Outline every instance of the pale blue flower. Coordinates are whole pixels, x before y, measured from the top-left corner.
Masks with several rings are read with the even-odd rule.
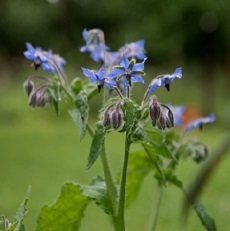
[[[182,68],[180,67],[175,69],[174,74],[173,72],[170,76],[169,74],[161,75],[154,79],[151,83],[149,87],[149,93],[151,93],[155,92],[156,88],[159,86],[165,86],[169,92],[170,88],[170,83],[176,78],[182,78]]]
[[[139,82],[144,83],[143,77],[141,76],[145,74],[144,71],[144,62],[146,61],[146,57],[141,63],[135,63],[135,60],[128,61],[130,60],[126,57],[124,57],[120,63],[120,65],[119,66],[115,66],[109,73],[108,76],[110,76],[112,78],[119,78],[117,79],[123,78],[124,90],[129,85],[130,87],[132,82],[134,83]]]
[[[210,123],[214,122],[215,120],[214,112],[213,114],[212,112],[209,116],[202,118],[200,118],[192,122],[187,125],[184,131],[185,133],[189,132],[195,128],[200,127],[198,128],[202,128],[203,124]]]
[[[117,86],[117,85],[116,81],[115,81],[106,75],[105,69],[103,66],[97,71],[95,71],[90,69],[82,68],[83,74],[90,79],[91,82],[97,83],[97,84],[99,91],[104,85],[109,89]]]

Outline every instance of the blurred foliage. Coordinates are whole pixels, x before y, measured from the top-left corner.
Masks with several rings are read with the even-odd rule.
[[[91,29],[96,27],[105,30],[106,40],[111,49],[115,50],[126,42],[134,41],[142,38],[146,39],[146,46],[150,59],[149,63],[162,64],[180,58],[185,58],[189,61],[196,58],[199,62],[207,58],[209,63],[212,59],[215,63],[222,64],[229,52],[230,42],[230,30],[227,24],[230,19],[229,11],[230,7],[230,2],[226,0],[215,1],[215,0],[208,1],[190,0],[186,1],[180,0],[167,0],[159,1],[155,0],[129,1],[118,0],[114,1],[108,0],[52,0],[42,1],[17,0],[13,1],[0,1],[1,18],[0,29],[0,46],[1,54],[9,58],[14,55],[20,55],[25,48],[25,41],[29,41],[35,45],[39,45],[45,48],[52,46],[52,49],[56,50],[64,56],[73,55],[82,44],[81,31],[85,28]]]

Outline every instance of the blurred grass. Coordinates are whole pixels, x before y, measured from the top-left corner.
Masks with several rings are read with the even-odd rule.
[[[32,191],[29,200],[28,207],[29,213],[25,220],[29,231],[34,229],[37,216],[42,205],[53,202],[58,196],[63,182],[75,180],[84,184],[89,183],[92,176],[102,173],[100,160],[87,172],[85,168],[90,142],[88,135],[82,142],[79,142],[78,130],[66,112],[66,105],[62,103],[59,117],[57,117],[51,108],[30,110],[27,105],[27,99],[22,88],[22,83],[13,85],[1,85],[0,90],[0,168],[1,172],[0,189],[0,212],[12,221],[17,209],[23,198],[28,185],[32,185]],[[214,217],[219,230],[227,230],[230,225],[229,215],[230,211],[230,187],[227,177],[230,173],[229,167],[230,157],[228,156],[221,164],[204,191],[201,200],[210,216]],[[183,195],[177,188],[169,187],[165,189],[157,230],[186,230],[190,231],[199,230],[204,230],[198,219],[192,210],[186,228],[182,224],[181,205]],[[153,182],[153,176],[149,175],[145,180],[138,199],[127,211],[127,224],[128,230],[147,230],[149,223],[149,219],[154,202],[156,188]],[[86,209],[86,216],[83,221],[81,230],[112,230],[110,225],[103,213],[93,203]],[[224,137],[228,134],[228,130],[218,120],[216,124],[205,126],[203,133],[195,130],[198,139],[206,143],[211,150],[216,148]],[[108,137],[107,145],[113,171],[117,173],[122,162],[123,150],[123,135],[114,133]],[[199,90],[195,88],[189,89],[181,86],[187,86],[182,80],[181,85],[176,83],[173,87],[175,97],[170,99],[172,103],[196,102],[200,99]],[[198,170],[202,165],[197,166],[191,160],[187,160],[177,169],[186,186],[194,179]],[[160,88],[158,98],[163,102],[170,97],[164,95]],[[181,99],[181,95],[186,95],[186,99]]]

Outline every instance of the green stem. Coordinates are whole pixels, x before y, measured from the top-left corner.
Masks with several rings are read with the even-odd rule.
[[[164,185],[160,184],[158,186],[158,194],[156,198],[157,199],[156,204],[154,202],[153,213],[153,220],[151,222],[150,226],[149,231],[154,231],[156,230],[157,220],[159,215],[160,207],[162,199],[163,190],[163,186]]]
[[[126,185],[127,167],[128,167],[129,153],[130,146],[129,139],[126,132],[125,146],[125,150],[123,166],[121,178],[120,185],[120,189],[118,205],[118,212],[117,216],[118,228],[117,230],[121,231],[125,231],[125,220],[124,216],[125,204],[125,199]]]
[[[109,162],[107,156],[106,147],[105,149],[105,144],[103,144],[101,155],[101,159],[106,183],[108,196],[110,200],[112,207],[114,216],[113,217],[114,228],[117,224],[115,216],[117,204],[117,192],[115,184],[113,179]],[[87,129],[91,137],[93,138],[94,134],[94,132],[90,124],[87,124]]]

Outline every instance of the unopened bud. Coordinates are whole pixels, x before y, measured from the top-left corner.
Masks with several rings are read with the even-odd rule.
[[[166,126],[166,120],[163,114],[161,112],[160,115],[158,122],[158,128],[164,130],[165,130]]]
[[[34,108],[36,106],[36,102],[37,96],[36,92],[32,92],[29,97],[28,103],[30,107]]]
[[[169,129],[170,128],[174,127],[174,116],[172,111],[170,111],[172,110],[168,108],[168,111],[166,119],[166,125]]]
[[[36,97],[36,106],[39,107],[44,107],[45,106],[47,97],[46,96],[46,92],[45,94],[43,90],[42,92],[37,92]]]
[[[110,116],[109,109],[111,108],[107,108],[104,113],[103,120],[103,126],[105,127],[109,125],[110,125]]]
[[[152,121],[153,126],[156,126],[157,120],[159,119],[160,115],[160,111],[161,111],[159,103],[157,101],[155,96],[154,97],[153,95],[152,102],[149,108],[150,112],[150,116]]]
[[[122,123],[122,115],[120,111],[120,110],[115,109],[111,114],[111,122],[112,128],[116,129],[120,127]]]
[[[23,85],[26,93],[29,97],[30,95],[31,91],[32,92],[34,85],[34,84],[32,80],[26,80]]]

